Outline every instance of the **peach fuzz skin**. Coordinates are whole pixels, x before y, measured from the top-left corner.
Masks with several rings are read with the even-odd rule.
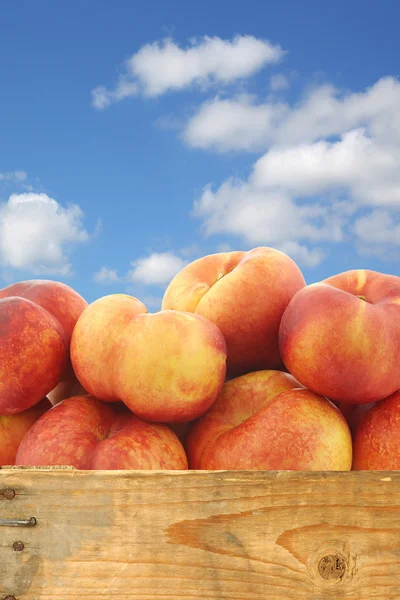
[[[261,369],[275,369],[282,365],[278,345],[278,333],[280,321],[283,313],[294,294],[306,284],[299,268],[287,255],[272,248],[260,247],[247,252],[229,252],[210,255],[199,259],[186,266],[176,275],[167,288],[162,303],[162,308],[192,312],[210,319],[217,325],[223,334],[227,343],[228,353],[227,365],[229,374],[233,376]]]
[[[400,388],[400,370],[398,356],[400,349],[400,278],[371,271],[355,270],[345,272],[300,290],[291,301],[282,318],[279,334],[280,351],[287,369],[307,388],[332,400],[354,404],[366,404],[383,399]]]
[[[197,418],[211,406],[223,385],[226,373],[226,344],[222,334],[213,323],[199,316],[178,311],[162,311],[149,315],[146,307],[133,297],[116,295],[111,295],[98,300],[88,307],[78,321],[73,334],[71,346],[72,363],[79,381],[90,394],[106,401],[122,401],[138,416],[149,421],[168,423],[186,422]]]
[[[55,388],[47,393],[49,400],[54,404],[74,393],[84,392],[83,388],[79,387],[71,365],[69,355],[70,343],[73,329],[79,317],[88,304],[81,295],[69,286],[63,283],[49,280],[36,279],[17,282],[0,290],[0,299],[13,296],[25,298],[39,305],[55,317],[59,323],[65,340],[67,360],[65,370]]]
[[[353,430],[353,470],[400,470],[400,390],[396,392],[387,398],[374,404],[362,417],[356,424]]]
[[[67,465],[84,470],[124,470],[128,469],[151,470],[187,470],[187,459],[182,444],[170,428],[166,425],[145,422],[135,416],[125,407],[107,404],[87,395],[68,398],[50,410],[37,421],[25,436],[19,447],[16,459],[16,465],[33,466],[44,466]]]
[[[71,361],[78,380],[85,390],[92,395],[102,400],[114,402],[119,400],[116,390],[115,381],[116,373],[120,366],[120,356],[118,350],[125,335],[129,336],[128,328],[135,317],[148,312],[147,307],[135,298],[124,294],[111,294],[95,301],[87,307],[78,320],[71,339]]]
[[[52,407],[47,397],[34,406],[20,413],[4,416],[0,416],[0,466],[7,466],[14,465],[18,448],[25,435],[36,421],[48,410]]]
[[[226,383],[216,402],[206,414],[192,425],[186,440],[186,448],[190,469],[221,470],[350,470],[352,461],[352,443],[350,431],[344,416],[334,404],[302,387],[291,375],[277,371],[260,371],[241,376]]]
[[[24,411],[42,400],[60,381],[65,369],[67,361],[67,349],[61,326],[57,320],[45,309],[27,299],[19,297],[8,297],[0,300],[0,415],[12,414]]]
[[[37,304],[49,312],[57,319],[61,326],[65,339],[67,347],[69,347],[73,329],[79,317],[88,304],[74,289],[64,283],[48,280],[27,280],[10,285],[0,290],[0,299],[13,296],[25,298]]]

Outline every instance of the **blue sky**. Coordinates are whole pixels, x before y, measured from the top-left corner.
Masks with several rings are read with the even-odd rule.
[[[168,281],[184,264],[206,253],[266,245],[286,251],[300,265],[309,283],[351,268],[367,268],[399,274],[400,209],[400,3],[393,1],[308,1],[184,2],[164,1],[66,2],[16,0],[0,4],[0,284],[37,277],[67,281],[89,301],[120,290],[137,296],[151,308],[157,308]]]

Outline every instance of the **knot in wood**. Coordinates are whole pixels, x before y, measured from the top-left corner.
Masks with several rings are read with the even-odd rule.
[[[320,559],[318,566],[318,572],[322,579],[327,580],[341,580],[346,572],[346,562],[343,557],[338,554],[327,554]]]

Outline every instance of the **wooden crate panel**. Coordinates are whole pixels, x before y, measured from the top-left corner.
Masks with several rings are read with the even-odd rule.
[[[37,519],[37,525],[21,527],[0,526],[0,600],[8,596],[21,600],[96,600],[100,598],[134,600],[319,600],[336,598],[351,600],[387,600],[400,598],[400,472],[305,473],[285,472],[86,472],[63,469],[2,469],[0,473],[0,519]]]

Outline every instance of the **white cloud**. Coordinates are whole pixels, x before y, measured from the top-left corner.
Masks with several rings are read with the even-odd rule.
[[[82,224],[83,214],[79,206],[75,205],[65,208],[45,194],[24,193],[11,195],[8,201],[0,206],[0,258],[3,266],[18,269],[25,269],[37,274],[61,274],[65,275],[70,273],[70,265],[68,261],[68,251],[71,245],[87,241],[89,236]]]
[[[253,246],[266,244],[281,249],[303,264],[314,266],[323,260],[324,254],[318,249],[311,250],[304,242],[343,241],[343,218],[342,211],[337,211],[329,205],[310,203],[297,204],[286,191],[257,188],[252,183],[231,179],[223,183],[215,192],[208,186],[204,191],[200,199],[195,203],[194,214],[204,220],[204,231],[206,235],[223,234],[240,238],[248,245]]]
[[[247,180],[229,178],[215,190],[208,184],[194,206],[194,213],[203,220],[206,235],[223,234],[236,236],[250,244],[268,244],[287,249],[300,262],[312,266],[323,260],[325,252],[318,248],[310,248],[309,244],[357,239],[360,248],[385,243],[400,244],[399,213],[400,205],[400,81],[386,77],[364,92],[340,96],[332,86],[325,86],[312,90],[294,109],[278,104],[254,105],[246,99],[240,101],[232,112],[227,111],[223,127],[212,129],[204,116],[210,108],[215,114],[221,101],[203,105],[194,121],[196,127],[190,139],[200,140],[203,147],[226,149],[239,148],[254,149],[260,146],[260,133],[251,121],[246,133],[235,129],[239,114],[243,115],[243,124],[249,107],[261,115],[268,105],[273,110],[279,107],[270,123],[260,120],[265,143],[270,149],[256,161]],[[367,206],[372,207],[372,212],[363,215]]]
[[[125,65],[126,71],[120,78],[114,90],[108,90],[101,85],[92,92],[94,107],[104,108],[117,101],[128,96],[134,96],[139,93],[149,97],[156,97],[170,91],[177,91],[193,86],[204,88],[214,84],[224,85],[252,76],[268,64],[276,63],[283,57],[284,53],[280,46],[271,44],[268,40],[259,39],[249,35],[237,35],[231,40],[224,40],[218,37],[205,36],[197,39],[193,39],[188,47],[182,48],[169,38],[145,45],[127,60]]]
[[[194,205],[194,214],[202,220],[205,234],[233,236],[249,245],[268,244],[282,249],[304,265],[315,266],[324,259],[325,251],[320,245],[355,239],[359,251],[365,252],[369,244],[375,248],[399,245],[400,176],[400,83],[395,77],[385,77],[363,91],[340,90],[329,84],[309,87],[296,104],[278,100],[274,92],[286,89],[289,82],[281,73],[270,77],[270,96],[263,102],[246,93],[229,98],[220,92],[218,96],[203,103],[188,121],[181,134],[188,146],[217,152],[240,151],[264,153],[255,163],[248,179],[227,179],[216,188],[208,184]],[[126,62],[126,72],[113,91],[97,88],[97,106],[102,107],[129,95],[158,96],[169,91],[195,86],[204,89],[216,84],[220,86],[248,77],[270,63],[279,61],[284,54],[281,48],[250,36],[238,36],[231,41],[205,37],[182,49],[169,39],[144,46]],[[159,269],[167,271],[173,257],[183,262],[181,257],[168,253],[160,253],[135,262],[130,273],[131,280],[145,282],[167,282],[172,277],[159,275]],[[373,210],[365,215],[366,207]]]
[[[362,92],[356,93],[343,93],[331,85],[325,85],[311,89],[301,102],[291,110],[290,114],[281,124],[275,133],[274,142],[285,145],[312,141],[330,136],[338,135],[355,128],[364,127],[368,135],[375,138],[398,141],[400,136],[400,82],[392,77],[386,77],[379,80],[371,87]]]
[[[287,112],[287,107],[283,104],[255,104],[252,98],[247,96],[235,99],[215,99],[204,103],[199,110],[188,123],[183,133],[183,137],[187,144],[193,147],[205,149],[212,149],[222,152],[232,150],[259,151],[265,148],[270,138],[270,132],[275,130],[278,124]]]
[[[92,92],[92,103],[95,108],[100,109],[105,109],[113,103],[124,99],[128,97],[137,95],[138,91],[138,85],[134,82],[129,81],[124,77],[119,79],[119,81],[115,90],[108,90],[103,86],[96,87]]]
[[[93,278],[95,282],[108,284],[109,283],[114,283],[120,281],[120,277],[118,275],[116,270],[103,266],[99,271],[94,274]]]
[[[161,286],[167,283],[185,266],[191,261],[201,255],[201,251],[197,244],[192,244],[191,246],[183,247],[177,252],[168,251],[164,252],[155,252],[131,262],[131,269],[123,275],[119,276],[116,270],[105,266],[101,267],[99,271],[94,274],[93,278],[97,283],[106,284],[117,282],[128,284],[136,283],[146,285],[152,285]],[[159,297],[148,296],[149,300],[148,305],[153,307],[158,303]]]
[[[191,146],[222,151],[234,150],[257,151],[275,146],[289,147],[293,145],[309,143],[333,136],[338,136],[353,129],[364,128],[367,136],[391,143],[398,143],[400,136],[400,82],[391,76],[381,79],[363,93],[344,93],[329,84],[310,89],[298,104],[291,106],[286,103],[273,101],[257,104],[252,97],[244,95],[229,99],[216,98],[203,104],[188,122],[182,137]],[[259,120],[259,129],[254,125]]]
[[[132,263],[133,269],[127,274],[127,279],[133,282],[158,285],[169,283],[172,278],[189,262],[171,252],[164,252],[162,253],[154,253],[147,257],[140,258]]]
[[[270,81],[270,87],[272,91],[279,91],[287,89],[289,86],[289,81],[288,79],[285,75],[281,74],[276,74],[271,76]]]
[[[255,163],[251,179],[256,188],[276,188],[283,189],[297,196],[309,196],[323,193],[330,189],[346,189],[354,199],[367,204],[400,204],[400,145],[392,146],[367,136],[364,129],[356,129],[343,134],[338,141],[333,142],[321,141],[289,147],[272,149]]]
[[[278,246],[290,242],[297,253],[298,261],[311,266],[321,261],[323,253],[311,254],[292,245],[299,242],[337,242],[345,240],[347,224],[362,206],[372,204],[400,209],[400,148],[385,147],[367,137],[363,131],[357,130],[345,134],[336,142],[317,142],[294,147],[273,149],[257,161],[247,181],[228,179],[215,191],[208,185],[195,204],[195,215],[203,219],[206,235],[219,234],[234,235],[251,244],[268,244]],[[374,241],[374,227],[380,224],[380,231],[386,225],[393,239],[399,235],[399,229],[393,226],[388,211],[374,214],[370,220],[363,218],[357,221],[356,233],[360,237],[362,230],[366,239]]]
[[[0,181],[7,181],[15,183],[20,183],[24,182],[27,178],[27,172],[23,171],[16,170],[16,171],[0,173]]]
[[[375,209],[357,218],[353,227],[353,231],[356,237],[356,245],[358,250],[361,255],[375,255],[383,259],[398,261],[399,257],[400,235],[400,216],[399,212],[393,213],[386,209]]]

